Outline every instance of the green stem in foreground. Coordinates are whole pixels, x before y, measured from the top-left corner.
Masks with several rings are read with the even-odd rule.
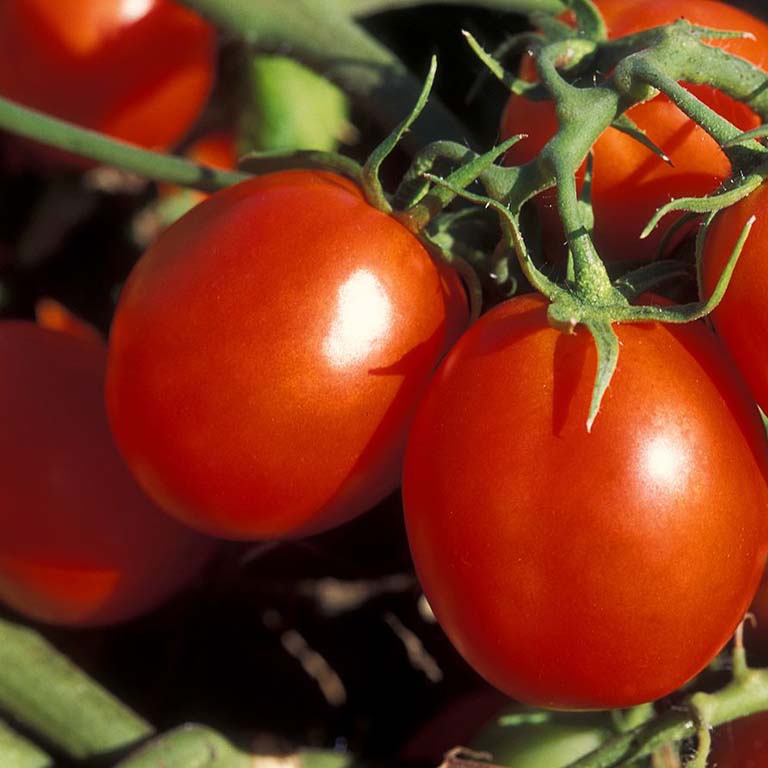
[[[83,760],[125,749],[140,742],[153,733],[153,727],[120,702],[50,645],[40,634],[29,628],[0,619],[0,710],[32,732],[74,759]]]
[[[17,733],[0,719],[0,756],[3,760],[2,765],[6,768],[54,768],[53,759],[34,744]]]
[[[101,163],[113,165],[146,178],[212,192],[250,178],[247,174],[210,168],[176,157],[143,149],[23,106],[0,96],[0,128],[10,132]]]
[[[201,725],[189,724],[180,727],[153,739],[117,764],[115,768],[188,768],[251,768],[254,764],[254,758],[233,745],[219,733]]]

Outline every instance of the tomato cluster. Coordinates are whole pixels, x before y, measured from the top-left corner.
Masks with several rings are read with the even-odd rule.
[[[217,550],[212,539],[275,541],[314,535],[355,519],[400,486],[414,569],[438,621],[459,652],[479,674],[508,696],[538,707],[587,710],[626,707],[666,697],[699,674],[728,642],[754,598],[768,554],[768,443],[756,404],[768,412],[768,315],[764,241],[768,238],[768,185],[715,216],[705,236],[700,268],[702,299],[711,296],[747,223],[755,222],[724,298],[710,323],[615,322],[620,355],[594,424],[587,427],[600,360],[588,328],[554,323],[543,296],[524,293],[493,308],[470,326],[470,290],[409,215],[394,216],[367,175],[295,167],[265,174],[207,196],[189,196],[190,211],[162,232],[136,263],[120,293],[107,345],[55,305],[41,307],[39,324],[8,320],[0,324],[0,449],[4,503],[0,508],[0,600],[37,621],[76,625],[113,623],[149,611],[196,576]],[[12,0],[0,4],[0,95],[149,148],[174,146],[196,121],[213,83],[215,34],[209,24],[171,0],[127,2]],[[652,260],[661,234],[641,243],[638,235],[656,209],[672,198],[710,194],[732,174],[728,156],[709,134],[661,94],[628,110],[626,115],[672,162],[612,126],[592,146],[591,200],[596,248],[608,261]],[[716,37],[711,43],[758,66],[768,65],[768,25],[715,0],[596,0],[612,41],[684,18],[697,26],[746,30],[749,37]],[[554,104],[513,94],[503,111],[501,135],[528,134],[505,155],[510,166],[533,162],[558,129]],[[703,103],[744,131],[760,124],[757,113],[709,85],[686,85]],[[561,258],[564,236],[552,189],[536,197],[546,256]],[[603,716],[556,720],[551,742],[564,735],[592,748],[609,732]],[[234,135],[228,131],[192,144],[187,156],[220,167],[234,166]],[[534,59],[525,57],[520,77],[536,81]]]
[[[660,228],[644,241],[639,236],[657,209],[676,198],[698,196],[714,191],[730,174],[730,163],[716,141],[661,93],[654,98],[629,109],[626,115],[668,159],[664,159],[618,128],[609,127],[592,147],[592,181],[590,194],[594,216],[594,238],[601,255],[608,260],[646,260],[655,256],[664,234]],[[596,0],[611,38],[619,38],[685,18],[690,23],[714,29],[743,30],[750,36],[712,39],[711,43],[762,68],[768,61],[768,25],[745,12],[714,0]],[[523,137],[507,154],[508,162],[518,164],[532,160],[556,131],[557,121],[552,101],[535,101],[522,95],[511,95],[501,121],[502,139],[522,133]],[[749,108],[716,89],[705,85],[687,86],[704,103],[744,131],[758,126],[761,120]],[[555,190],[548,190],[535,200],[542,220],[543,249],[548,259],[559,260],[564,236],[556,211]],[[520,73],[524,80],[534,81],[537,77],[531,59],[525,59]]]

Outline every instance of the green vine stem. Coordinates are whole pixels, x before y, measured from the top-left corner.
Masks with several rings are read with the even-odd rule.
[[[0,97],[0,127],[13,133],[98,162],[116,166],[146,178],[212,192],[249,178],[247,174],[210,168],[176,157],[143,149],[25,107],[10,100]]]
[[[0,711],[72,758],[82,760],[124,749],[138,743],[153,733],[152,727],[89,677],[55,649],[37,632],[29,628],[0,619]]]
[[[255,768],[255,758],[236,747],[219,733],[207,727],[195,724],[187,724],[150,740],[135,752],[117,763],[114,768],[180,768]]]
[[[0,720],[0,755],[4,768],[54,768],[53,759],[34,744],[17,733],[6,723]]]
[[[277,765],[289,765],[295,768],[351,768],[352,764],[361,765],[350,753],[327,750],[304,749],[288,754],[261,754],[243,750],[217,732],[205,726],[196,724],[187,724],[152,739],[135,752],[116,764],[114,768],[189,768],[273,768]]]

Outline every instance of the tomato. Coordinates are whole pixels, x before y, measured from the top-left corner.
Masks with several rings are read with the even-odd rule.
[[[406,428],[435,365],[459,327],[466,323],[466,304],[454,276],[435,264],[417,238],[396,220],[371,207],[354,184],[335,174],[301,170],[266,175],[214,194],[165,231],[136,266],[122,294],[111,333],[107,388],[108,407],[118,444],[143,486],[168,511],[197,528],[223,537],[248,539],[305,535],[332,527],[368,509],[398,485]]]
[[[647,323],[616,326],[622,355],[590,434],[585,428],[596,364],[593,340],[583,329],[566,336],[547,326],[545,300],[525,295],[502,304],[481,318],[457,343],[438,370],[418,410],[409,437],[404,467],[403,494],[408,534],[416,569],[438,621],[466,660],[491,683],[519,701],[554,708],[619,708],[665,696],[701,670],[729,639],[754,595],[766,557],[766,437],[746,389],[730,368],[720,346],[702,324],[673,327]]]
[[[768,712],[764,712],[733,721],[716,729],[713,735],[713,742],[708,764],[720,768],[768,768]]]
[[[717,330],[762,409],[768,412],[768,361],[764,353],[768,340],[768,309],[764,301],[768,287],[768,273],[766,267],[768,228],[768,216],[765,209],[768,204],[768,186],[763,185],[743,200],[718,214],[706,237],[702,265],[704,295],[710,296],[747,221],[754,214],[756,220],[744,247],[723,299],[711,316]]]
[[[120,622],[152,609],[187,583],[211,556],[212,542],[169,519],[143,494],[120,457],[109,431],[102,395],[106,356],[105,344],[66,333],[44,329],[27,322],[6,321],[0,324],[0,422],[0,483],[4,489],[0,511],[0,599],[28,617],[50,623],[79,626]]]
[[[655,256],[664,232],[663,225],[647,240],[639,241],[639,235],[657,209],[672,199],[687,196],[701,196],[713,191],[730,174],[730,164],[716,142],[684,114],[663,94],[631,109],[626,114],[658,146],[671,158],[672,165],[666,163],[635,140],[613,128],[608,128],[593,146],[593,183],[591,193],[595,219],[594,238],[600,254],[608,260],[647,260]],[[694,24],[715,28],[748,31],[755,39],[716,39],[707,42],[762,67],[768,63],[768,25],[743,11],[713,0],[595,0],[604,16],[611,39],[673,22],[682,16]],[[513,94],[506,105],[501,124],[502,139],[522,132],[529,135],[511,148],[507,156],[507,162],[518,164],[531,160],[554,134],[557,123],[552,103],[548,101],[535,102]],[[744,105],[708,86],[689,86],[689,91],[744,131],[760,125],[760,119]],[[542,218],[544,251],[551,258],[562,252],[564,238],[557,214],[555,193],[551,189],[538,198],[538,209]],[[529,80],[535,79],[535,71],[528,60],[523,66],[522,75]]]
[[[215,31],[197,15],[169,0],[4,0],[0,5],[0,94],[26,105],[124,140],[152,148],[168,148],[180,139],[196,119],[206,101],[214,76]]]

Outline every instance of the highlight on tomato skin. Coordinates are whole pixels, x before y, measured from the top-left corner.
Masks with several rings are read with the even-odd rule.
[[[0,422],[0,482],[4,491],[0,507],[0,600],[29,618],[53,624],[72,626],[104,625],[128,620],[156,607],[191,581],[213,554],[215,543],[170,519],[141,491],[120,457],[109,432],[103,398],[106,351],[104,343],[40,327],[24,321],[0,322]]]
[[[655,259],[666,228],[674,218],[668,217],[646,240],[640,240],[639,235],[658,208],[675,198],[704,195],[715,190],[730,173],[730,163],[713,138],[685,115],[665,96],[661,94],[649,101],[632,107],[626,114],[672,160],[670,165],[634,139],[614,128],[608,128],[594,144],[591,198],[595,218],[594,239],[601,256],[610,261]],[[694,24],[713,28],[745,31],[754,37],[748,38],[713,39],[706,42],[761,67],[768,63],[768,24],[739,9],[715,0],[595,0],[606,22],[610,39],[674,22],[682,17]],[[501,120],[501,138],[523,133],[528,136],[513,146],[507,155],[507,162],[518,164],[531,160],[556,131],[557,123],[552,102],[530,100],[513,94],[508,101]],[[688,85],[689,90],[706,104],[744,131],[760,125],[760,118],[746,106],[710,86]],[[565,240],[557,214],[555,190],[547,190],[535,199],[542,224],[544,253],[553,261],[563,257]],[[523,61],[521,76],[532,81],[537,77],[530,59]]]
[[[616,325],[621,351],[617,369],[590,434],[585,428],[596,364],[593,340],[584,330],[564,336],[548,326],[544,299],[523,295],[493,309],[465,333],[440,366],[420,404],[410,432],[404,465],[403,498],[409,540],[417,573],[440,625],[466,660],[492,684],[520,702],[552,708],[579,709],[625,707],[667,696],[699,672],[727,644],[756,591],[768,549],[766,436],[752,400],[712,334],[700,323],[674,327],[648,323]]]
[[[256,539],[304,536],[331,528],[369,509],[398,486],[407,426],[438,361],[468,318],[466,297],[415,236],[400,223],[368,204],[355,184],[333,173],[299,170],[269,174],[214,194],[165,231],[137,264],[121,296],[112,328],[106,391],[111,424],[120,449],[144,488],[168,511],[195,528],[229,539]]]
[[[173,0],[5,0],[0,6],[0,94],[23,104],[123,140],[149,148],[166,149],[179,141],[198,117],[208,97],[214,78],[216,43],[215,30],[199,16]],[[61,162],[64,155],[39,145],[29,147],[36,157]]]

